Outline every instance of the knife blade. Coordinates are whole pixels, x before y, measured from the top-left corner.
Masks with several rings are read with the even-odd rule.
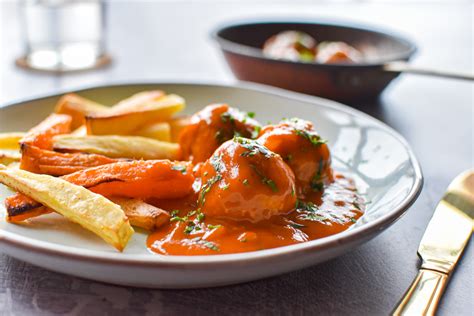
[[[461,256],[472,234],[474,211],[474,169],[464,172],[455,178],[449,186],[441,201],[439,202],[423,236],[418,249],[418,254],[422,260],[420,271],[410,287],[394,311],[392,315],[434,315],[445,288],[448,280]]]

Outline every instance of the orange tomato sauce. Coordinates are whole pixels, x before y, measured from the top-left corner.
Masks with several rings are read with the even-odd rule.
[[[210,255],[249,252],[300,243],[325,237],[344,231],[356,222],[363,214],[364,201],[357,192],[352,180],[340,174],[335,174],[333,182],[325,187],[324,191],[312,197],[310,202],[300,203],[292,210],[286,214],[273,216],[268,219],[256,222],[201,216],[200,221],[196,217],[200,215],[195,212],[197,205],[197,194],[193,194],[184,199],[178,200],[157,200],[149,202],[171,212],[176,220],[170,222],[148,236],[147,245],[150,251],[164,255]],[[190,222],[193,222],[192,229],[188,228]]]

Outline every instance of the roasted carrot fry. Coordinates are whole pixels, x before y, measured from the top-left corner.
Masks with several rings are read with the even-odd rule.
[[[68,174],[88,168],[107,164],[117,162],[118,160],[95,154],[71,153],[62,153],[41,149],[30,145],[24,144],[22,148],[22,169],[32,172],[59,176]]]
[[[82,170],[62,177],[66,181],[85,187],[94,192],[109,197],[113,196],[135,198],[179,198],[188,195],[192,190],[192,185],[194,181],[194,177],[192,174],[192,164],[185,162],[178,162],[174,163],[167,160],[149,160],[147,161],[127,161],[119,162]],[[27,196],[22,194],[17,194],[6,198],[5,203],[9,218],[18,215],[41,206],[40,204]]]
[[[170,215],[167,211],[164,210],[144,202],[144,201],[137,199],[115,198],[110,199],[115,203],[121,206],[122,209],[128,218],[132,226],[140,227],[147,230],[152,231],[163,225],[169,221]]]
[[[61,134],[69,133],[71,130],[71,123],[72,119],[69,115],[59,114],[51,114],[44,120],[38,125],[33,128],[20,140],[20,144],[27,144],[31,146],[34,146],[45,149],[52,149],[52,140],[53,136]]]
[[[137,227],[152,231],[166,223],[169,220],[170,216],[168,212],[138,199],[116,198],[111,198],[110,200],[121,207],[128,219],[131,225]],[[54,212],[54,211],[38,203],[39,206],[33,209],[12,215],[8,214],[7,221],[13,223],[19,223],[36,217]]]
[[[59,100],[54,111],[59,114],[65,114],[70,115],[72,119],[71,128],[76,129],[85,123],[85,116],[88,114],[109,110],[110,108],[101,104],[95,102],[82,97],[73,93],[63,95]]]

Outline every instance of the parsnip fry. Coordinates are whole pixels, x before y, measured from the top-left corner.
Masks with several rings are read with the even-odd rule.
[[[182,110],[185,106],[184,99],[176,95],[167,95],[155,101],[137,106],[133,109],[127,108],[114,108],[110,111],[102,113],[98,113],[86,116],[86,126],[89,135],[128,135],[142,127],[153,122],[166,121],[170,119],[173,114]]]
[[[14,162],[19,162],[21,158],[21,155],[19,151],[17,150],[4,149],[0,149],[0,163],[3,164],[7,165]]]
[[[169,142],[171,141],[171,135],[170,127],[169,123],[165,122],[157,122],[159,123],[154,123],[144,127],[135,132],[134,135],[146,137],[151,138],[158,140]]]
[[[137,199],[115,198],[110,199],[115,203],[121,206],[124,212],[127,216],[130,221],[131,225],[142,228],[147,230],[152,231],[156,229],[164,224],[169,221],[170,216],[168,212],[164,210],[144,202],[144,201]]]
[[[179,144],[165,142],[138,136],[116,136],[112,135],[100,136],[89,136],[85,137],[70,135],[60,135],[54,138],[54,149],[63,152],[82,152],[98,154],[113,158],[152,159],[168,159],[173,160],[177,159],[179,148]]]
[[[25,136],[25,133],[17,132],[13,133],[0,133],[0,149],[5,149],[18,150],[20,149],[20,145],[19,143],[21,139]]]
[[[72,117],[71,129],[76,129],[85,123],[85,116],[88,114],[109,110],[110,108],[101,104],[95,102],[82,97],[73,93],[63,95],[59,100],[54,111],[59,114],[66,114]]]
[[[179,140],[179,136],[181,132],[190,122],[190,117],[188,116],[184,116],[182,117],[178,117],[171,119],[168,123],[170,124],[171,136],[171,141],[174,142],[178,142]]]
[[[121,101],[112,107],[113,111],[120,110],[118,111],[124,110],[128,111],[139,110],[143,106],[152,102],[155,102],[161,99],[165,96],[165,92],[158,90],[152,90],[150,91],[143,91],[135,94],[128,98]]]
[[[76,223],[93,232],[120,251],[124,249],[134,231],[123,211],[120,207],[102,196],[94,193],[80,186],[75,185],[62,179],[46,175],[40,175],[21,170],[9,169],[0,164],[0,182],[15,190],[20,192],[30,197]]]

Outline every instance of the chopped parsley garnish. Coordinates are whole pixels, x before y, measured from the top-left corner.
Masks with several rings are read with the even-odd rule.
[[[254,118],[255,116],[255,112],[247,112],[247,116],[251,118]]]
[[[170,168],[173,170],[179,171],[184,174],[186,173],[186,166],[180,165],[175,165]]]
[[[291,125],[293,128],[296,135],[300,136],[310,141],[313,146],[316,146],[327,143],[327,141],[322,139],[315,131],[311,130],[306,130],[309,123],[303,120],[296,118],[292,118],[290,119],[283,119],[283,121]]]
[[[246,157],[254,156],[259,153],[263,155],[267,158],[273,157],[275,154],[269,150],[269,149],[255,141],[246,138],[238,137],[234,137],[234,142],[238,143],[243,147],[248,150],[248,151],[241,154],[241,156]]]
[[[326,217],[321,215],[318,206],[311,202],[304,202],[299,200],[297,201],[296,210],[298,212],[302,215],[297,217],[301,220],[317,221],[322,222],[323,222],[327,219]]]
[[[192,241],[199,245],[203,246],[214,251],[220,251],[219,247],[214,243],[210,241],[204,240],[200,237],[195,237],[197,238],[193,238]]]
[[[189,234],[193,232],[196,227],[196,224],[195,223],[191,221],[192,222],[188,222],[187,226],[185,227],[184,232],[185,234]]]
[[[295,129],[295,133],[299,136],[301,136],[310,141],[313,146],[315,146],[327,143],[327,141],[322,139],[321,138],[320,136],[305,130]]]
[[[241,182],[246,186],[250,183],[249,182],[248,179],[245,179]]]
[[[324,183],[322,175],[323,165],[324,167],[324,162],[322,158],[320,158],[318,169],[312,178],[310,182],[310,186],[313,191],[319,191],[319,192],[323,191],[324,187]]]
[[[235,120],[231,113],[227,112],[225,112],[221,114],[221,118],[222,122],[226,123],[229,122],[233,124]]]
[[[202,206],[205,202],[205,195],[209,192],[211,188],[214,184],[222,179],[222,175],[218,174],[211,178],[202,186],[201,191],[199,195],[198,201],[198,205]],[[214,169],[215,169],[216,173],[222,172],[224,169],[224,165],[222,160],[222,156],[213,155],[210,159],[210,162]]]
[[[222,227],[222,225],[217,224],[219,225],[213,225],[209,224],[208,223],[207,228],[213,230],[211,229],[216,229]]]
[[[289,225],[294,228],[298,228],[297,229],[305,227],[305,225],[291,221]]]
[[[210,162],[214,169],[217,173],[222,172],[224,169],[224,164],[222,160],[222,155],[216,156],[218,155],[214,155],[210,158]]]
[[[251,137],[253,139],[257,138],[261,130],[261,126],[256,125],[255,127],[254,125],[254,128],[252,132]]]
[[[350,218],[351,222],[355,223],[358,221],[353,217]]]
[[[307,213],[300,217],[300,219],[305,220],[314,221],[318,221],[322,222],[326,220],[327,219],[323,216],[311,213]]]
[[[361,210],[361,208],[358,202],[356,201],[355,201],[352,203],[354,207],[358,210]]]
[[[227,190],[228,189],[230,185],[228,184],[224,184],[226,185],[222,186],[222,190]]]
[[[205,216],[206,215],[201,212],[199,212],[196,217],[199,222],[202,222],[204,220]]]
[[[262,183],[265,184],[270,187],[270,188],[273,192],[277,192],[278,190],[278,188],[276,184],[273,180],[266,177],[255,165],[251,164],[248,166],[251,167],[257,174],[261,179]]]

